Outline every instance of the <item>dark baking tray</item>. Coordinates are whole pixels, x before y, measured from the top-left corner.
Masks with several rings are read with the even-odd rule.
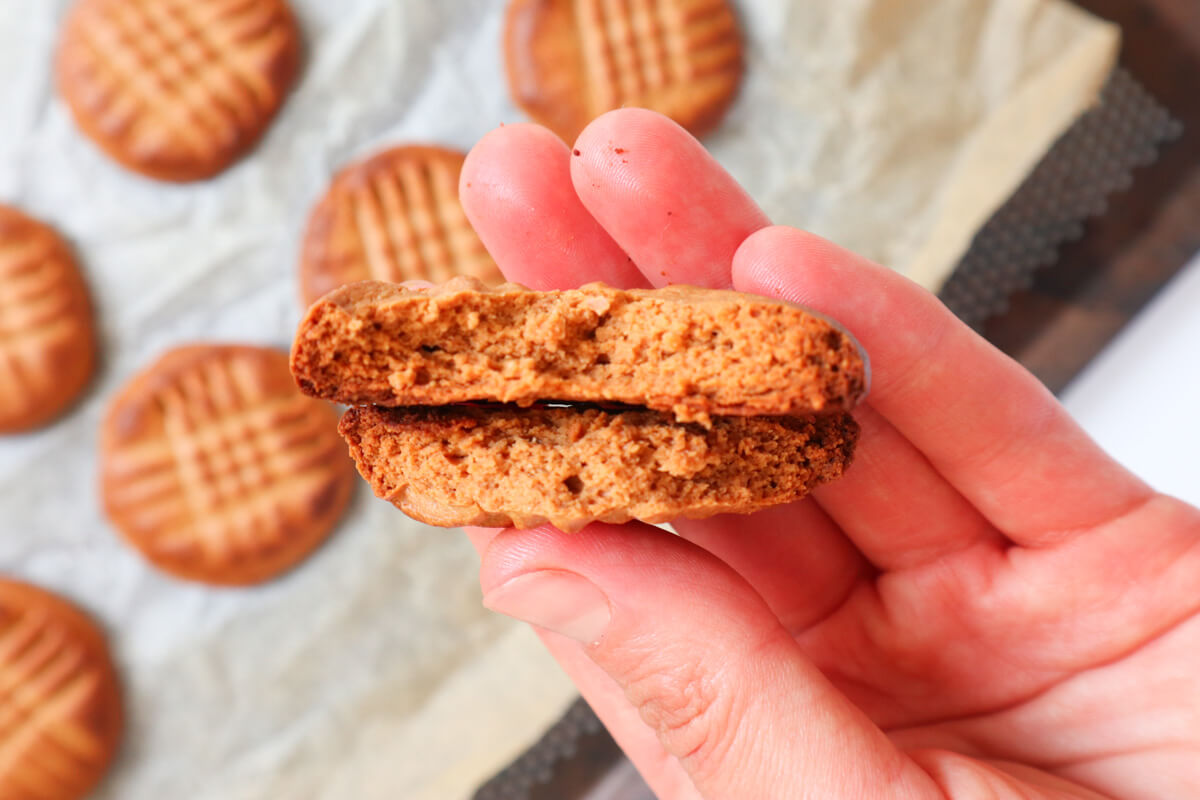
[[[1031,370],[1055,391],[1061,390],[1137,311],[1200,249],[1200,96],[1195,92],[1200,71],[1200,4],[1192,0],[1080,0],[1079,4],[1122,25],[1122,62],[1107,84],[1097,107],[1080,118],[1056,143],[1009,200],[986,223],[939,294],[950,309]],[[604,795],[612,800],[648,800],[651,796],[584,701],[578,699],[536,745],[478,790],[474,800],[578,800],[606,779],[621,784]]]

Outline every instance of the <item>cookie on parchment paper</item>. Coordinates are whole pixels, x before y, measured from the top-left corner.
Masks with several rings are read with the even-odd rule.
[[[667,115],[699,137],[716,126],[737,94],[743,71],[743,46],[737,19],[727,0],[509,0],[504,37],[509,86],[515,102],[537,122],[549,128],[570,144],[591,119],[607,111],[626,106],[646,107]]]
[[[445,281],[456,276],[469,276],[494,285],[504,278],[467,219],[458,199],[458,182],[465,156],[460,152],[434,146],[404,145],[385,150],[340,171],[310,215],[302,248],[299,281],[305,306],[344,284],[370,279],[393,282],[410,280]]]
[[[119,744],[123,726],[121,694],[104,635],[84,613],[60,597],[23,582],[0,578],[0,797],[27,800],[77,800],[86,796],[107,771]]]
[[[0,205],[0,433],[22,432],[44,425],[63,413],[79,396],[93,373],[96,347],[92,309],[84,280],[66,243],[48,226],[11,207]]]
[[[208,178],[224,170],[254,146],[277,113],[295,79],[300,59],[300,33],[286,0],[79,0],[66,17],[57,51],[57,81],[79,127],[111,157],[131,170],[156,179],[183,182]]]
[[[337,418],[332,406],[300,395],[292,382],[285,354],[274,349],[239,345],[194,345],[173,349],[128,383],[112,401],[101,431],[101,487],[106,513],[125,538],[154,565],[179,577],[217,585],[245,585],[270,579],[301,561],[329,535],[344,511],[354,484],[354,467],[336,430]]]

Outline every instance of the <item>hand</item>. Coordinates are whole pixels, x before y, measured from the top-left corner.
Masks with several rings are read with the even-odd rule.
[[[628,108],[593,121],[571,151],[541,127],[516,124],[493,131],[470,152],[460,191],[470,219],[509,278],[536,288],[568,288],[594,279],[626,287],[686,283],[764,294],[796,302],[841,320],[870,353],[874,381],[868,401],[855,412],[863,430],[855,462],[845,477],[800,503],[749,516],[678,522],[679,538],[648,525],[594,525],[582,532],[474,530],[487,606],[530,622],[660,798],[1183,798],[1200,796],[1200,511],[1150,489],[1101,452],[1037,380],[954,318],[932,295],[896,274],[803,231],[775,226],[694,139],[660,115]]]

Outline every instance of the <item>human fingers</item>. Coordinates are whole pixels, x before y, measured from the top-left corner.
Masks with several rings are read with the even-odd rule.
[[[937,298],[899,274],[873,264],[814,235],[790,228],[774,227],[755,232],[741,247],[733,261],[733,282],[739,290],[770,295],[810,307],[837,319],[853,332],[872,358],[872,386],[869,404],[926,457],[935,469],[1004,533],[1019,544],[1037,546],[1051,544],[1124,513],[1151,498],[1151,490],[1111,459],[1085,434],[1039,381],[952,315]]]
[[[642,722],[636,709],[626,701],[622,690],[585,652],[576,641],[543,628],[534,627],[534,631],[577,688],[617,743],[633,763],[658,798],[674,800],[696,800],[700,797],[680,763],[668,754],[651,729]],[[482,559],[493,540],[502,533],[503,529],[494,528],[466,527],[465,532]]]
[[[646,281],[627,256],[582,205],[572,185],[569,166],[570,152],[558,137],[546,129],[529,123],[499,127],[486,135],[469,152],[460,175],[459,197],[470,221],[507,278],[537,289],[569,289],[591,281],[601,281],[620,287],[646,286]]]
[[[795,635],[828,616],[846,599],[857,584],[873,575],[873,569],[862,554],[818,504],[808,498],[798,502],[769,508],[751,515],[721,515],[704,519],[678,519],[672,525],[681,536],[712,553],[727,564],[752,586],[787,630]]]
[[[576,143],[570,170],[576,191],[588,209],[654,284],[683,283],[718,288],[730,286],[730,270],[734,252],[749,233],[769,223],[764,213],[698,141],[666,116],[642,109],[631,108],[608,112],[590,123]],[[812,506],[793,507],[783,512],[697,521],[679,520],[675,526],[684,537],[700,543],[730,565],[754,585],[789,623],[799,625],[848,590],[848,583],[861,571],[862,561],[838,530]],[[780,575],[789,576],[789,587],[779,591]]]
[[[939,797],[935,784],[804,658],[797,644],[751,587],[727,566],[702,549],[661,530],[637,523],[623,526],[597,524],[571,535],[547,527],[524,531],[505,531],[491,539],[482,558],[481,582],[486,606],[576,641],[582,652],[622,688],[622,694],[598,702],[627,702],[639,711],[640,721],[654,731],[666,752],[677,759],[703,798],[874,796],[884,792],[906,797]]]
[[[926,457],[868,403],[858,408],[854,414],[862,429],[852,465],[838,481],[816,488],[813,496],[823,510],[873,565],[886,572],[925,564],[983,542],[1004,540],[988,520],[934,469]]]
[[[676,283],[728,289],[733,255],[747,235],[769,224],[766,215],[697,140],[666,116],[645,109],[629,108],[605,113],[589,124],[577,139],[569,167],[575,190],[583,205],[656,287]]]

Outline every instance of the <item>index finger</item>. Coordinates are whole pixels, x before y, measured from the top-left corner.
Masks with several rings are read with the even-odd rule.
[[[871,355],[873,379],[869,404],[924,454],[935,469],[1010,539],[1027,546],[1049,545],[1126,513],[1153,496],[1149,488],[1106,455],[1076,424],[1051,394],[1035,377],[957,319],[936,297],[903,276],[860,257],[814,235],[794,229],[779,227],[762,230],[747,240],[735,258],[734,277],[738,290],[766,294],[828,313],[848,326]]]

